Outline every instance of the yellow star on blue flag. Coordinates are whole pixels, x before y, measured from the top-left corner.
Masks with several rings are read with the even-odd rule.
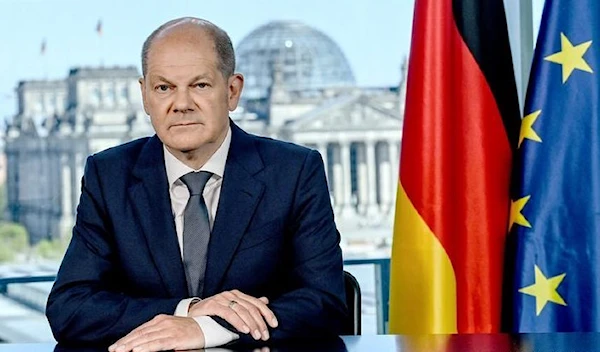
[[[537,142],[542,142],[542,140],[535,130],[534,131],[533,125],[541,113],[541,110],[537,110],[527,115],[522,119],[520,131],[519,142],[518,147],[520,147],[523,141],[526,139]]]
[[[535,271],[535,283],[519,290],[519,292],[533,296],[536,300],[536,315],[539,315],[548,302],[551,302],[565,306],[568,305],[557,291],[558,287],[566,276],[564,273],[553,277],[547,278],[536,264],[534,267]]]
[[[561,40],[561,51],[553,54],[546,57],[545,60],[553,62],[562,65],[562,82],[565,83],[574,70],[577,69],[583,71],[592,73],[593,71],[586,61],[583,56],[590,47],[593,42],[590,40],[575,46],[570,42],[566,35],[562,33],[560,34]]]

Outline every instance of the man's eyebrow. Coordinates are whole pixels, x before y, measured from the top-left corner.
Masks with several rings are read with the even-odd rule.
[[[162,81],[171,85],[173,85],[173,83],[168,79],[160,75],[155,75],[151,76],[151,78],[156,81],[156,80],[161,81]]]
[[[190,84],[203,79],[210,79],[210,75],[206,74],[201,74],[196,76],[189,80]],[[153,79],[151,80],[157,81],[155,80],[162,81],[171,85],[176,85],[173,83],[168,79],[160,75],[154,75],[150,77]]]
[[[190,80],[190,83],[196,82],[196,81],[204,79],[210,79],[210,75],[206,74],[199,74]]]

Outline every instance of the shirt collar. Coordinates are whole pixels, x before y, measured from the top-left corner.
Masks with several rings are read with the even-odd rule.
[[[200,169],[195,170],[186,165],[174,156],[173,156],[163,143],[163,149],[165,164],[169,186],[172,186],[182,176],[190,172],[197,171],[208,171],[222,179],[223,176],[227,157],[231,142],[231,127],[228,127],[227,135],[218,149]]]

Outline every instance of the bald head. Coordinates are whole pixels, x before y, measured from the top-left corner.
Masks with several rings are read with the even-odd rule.
[[[187,35],[192,36],[199,31],[206,33],[212,39],[218,60],[218,67],[224,77],[228,78],[235,72],[235,56],[233,47],[230,39],[227,33],[219,27],[208,21],[202,19],[190,17],[182,17],[165,23],[159,27],[148,36],[143,45],[141,57],[142,61],[142,71],[145,78],[148,65],[148,56],[154,42],[170,35],[174,34]]]

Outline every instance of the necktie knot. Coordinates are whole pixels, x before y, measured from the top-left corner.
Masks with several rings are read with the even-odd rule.
[[[208,181],[212,175],[212,172],[203,171],[198,172],[191,172],[185,175],[180,178],[182,182],[186,185],[191,195],[202,195],[205,186]]]

